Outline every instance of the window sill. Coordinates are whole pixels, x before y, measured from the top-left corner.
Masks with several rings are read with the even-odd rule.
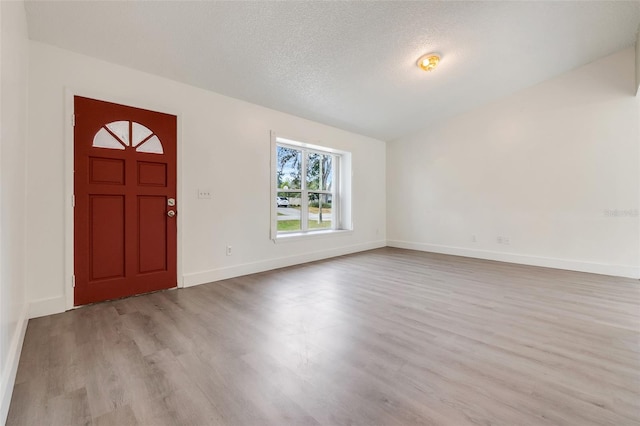
[[[319,231],[307,232],[303,233],[301,232],[278,235],[273,241],[275,243],[282,243],[305,240],[312,239],[324,238],[336,236],[341,236],[353,234],[353,230],[328,230],[326,231]]]

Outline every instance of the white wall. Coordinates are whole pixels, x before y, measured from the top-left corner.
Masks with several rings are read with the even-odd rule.
[[[636,35],[636,95],[640,94],[640,26],[638,26],[638,32]]]
[[[4,423],[7,414],[26,326],[25,273],[25,171],[26,167],[25,154],[26,137],[28,44],[24,6],[23,2],[0,2],[0,183],[0,366],[1,370],[0,387],[0,423]]]
[[[30,266],[27,273],[28,295],[33,304],[31,314],[35,316],[63,310],[65,289],[70,279],[64,272],[65,222],[65,126],[65,88],[70,88],[81,94],[92,94],[105,99],[178,114],[180,131],[179,140],[179,219],[182,275],[186,286],[296,263],[385,245],[385,143],[162,78],[129,69],[32,41],[30,45],[29,110],[29,146],[27,155],[30,167],[27,195],[28,216],[27,249]],[[353,234],[274,244],[270,239],[270,130],[282,135],[353,153]],[[198,187],[212,189],[213,200],[197,200]],[[233,256],[226,256],[225,244],[233,245]]]
[[[388,243],[392,246],[624,276],[639,277],[639,192],[640,99],[634,96],[634,49],[630,48],[452,119],[421,133],[387,144]],[[510,245],[497,243],[497,236],[508,237]]]

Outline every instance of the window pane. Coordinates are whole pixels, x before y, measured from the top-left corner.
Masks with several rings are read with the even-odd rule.
[[[300,196],[300,192],[278,192],[276,197],[277,213],[277,228],[278,232],[295,231],[301,231],[301,217]]]
[[[307,162],[306,179],[307,189],[312,190],[320,190],[320,176],[321,154],[311,153],[307,157]]]
[[[322,170],[321,181],[322,185],[321,186],[323,190],[328,191],[332,191],[333,179],[333,157],[329,155],[322,155]]]
[[[101,128],[94,137],[92,147],[104,148],[113,149],[124,150],[125,148],[120,141],[116,138],[104,128]]]
[[[302,154],[300,150],[281,146],[277,146],[277,187],[283,189],[301,189],[301,180]]]
[[[314,153],[309,153],[307,160],[307,169],[306,173],[307,183],[307,189],[312,190],[320,190],[331,191],[333,182],[333,159],[331,155],[325,155]]]
[[[106,125],[109,130],[115,134],[125,146],[129,146],[129,121],[115,121],[117,122],[112,122]]]
[[[136,147],[136,151],[139,152],[152,153],[159,154],[163,154],[163,149],[160,141],[156,135],[155,135],[150,138],[141,144]]]
[[[277,201],[281,204],[280,206],[300,207],[301,204],[300,201],[301,194],[298,190],[293,192],[277,192]]]
[[[144,140],[152,134],[152,131],[146,127],[136,122],[132,122],[132,146],[136,146],[140,144]]]
[[[308,228],[310,231],[316,229],[332,229],[332,211],[331,196],[327,194],[309,193],[308,206]]]

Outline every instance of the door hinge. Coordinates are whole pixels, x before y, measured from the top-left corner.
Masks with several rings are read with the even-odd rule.
[[[72,287],[75,288],[76,284],[76,282],[75,275],[72,275],[71,279],[72,283]]]
[[[76,118],[75,114],[72,114],[71,117],[71,122],[72,126],[74,126],[75,128],[76,122]]]
[[[72,195],[71,199],[72,207],[75,207],[75,195]]]

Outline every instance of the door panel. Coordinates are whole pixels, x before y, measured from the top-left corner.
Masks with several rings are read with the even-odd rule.
[[[138,198],[139,216],[139,263],[138,272],[143,273],[166,270],[166,250],[164,250],[166,235],[165,236],[166,228],[165,222],[167,221],[166,210],[167,202],[166,197],[158,196],[142,196]]]
[[[99,158],[92,157],[88,160],[90,161],[89,168],[90,175],[89,182],[92,184],[99,184],[103,183],[123,185],[124,183],[125,169],[124,160],[117,159]]]
[[[124,219],[124,195],[90,195],[89,225],[90,229],[89,242],[90,246],[89,255],[91,263],[90,281],[94,281],[109,278],[124,277],[125,254],[124,245],[125,236]]]
[[[138,185],[145,186],[158,186],[165,187],[167,182],[166,169],[166,165],[161,163],[138,162]]]
[[[169,210],[177,211],[177,206],[168,207],[167,200],[176,197],[176,138],[177,124],[175,116],[81,97],[74,97],[75,118],[74,139],[74,189],[76,205],[74,211],[74,233],[75,305],[83,304],[153,291],[176,286],[176,250],[177,234],[176,219],[167,215]]]

